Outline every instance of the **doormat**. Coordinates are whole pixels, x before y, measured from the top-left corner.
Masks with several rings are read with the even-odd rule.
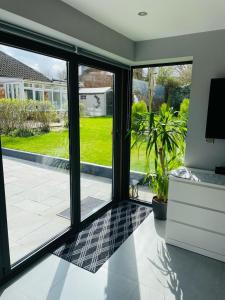
[[[63,259],[89,271],[95,273],[124,242],[152,211],[151,207],[124,202],[109,210],[103,215],[92,223],[86,228],[76,235],[71,235],[66,242],[55,251],[53,253]]]
[[[89,215],[93,212],[102,207],[103,205],[109,203],[103,200],[92,197],[88,197],[82,200],[81,201],[81,216],[85,216]],[[57,214],[59,216],[68,219],[70,219],[70,208],[68,208]]]

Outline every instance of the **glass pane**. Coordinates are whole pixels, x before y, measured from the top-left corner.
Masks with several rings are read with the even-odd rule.
[[[152,202],[152,197],[156,192],[151,184],[151,180],[146,178],[147,173],[154,174],[156,173],[155,164],[155,157],[154,148],[153,146],[148,160],[146,157],[146,152],[147,142],[149,134],[148,125],[146,127],[142,141],[137,139],[138,133],[139,130],[143,130],[142,125],[139,120],[141,115],[143,120],[144,116],[148,116],[150,112],[154,113],[154,119],[157,125],[157,119],[161,108],[165,106],[172,121],[185,120],[185,127],[187,123],[192,75],[192,65],[175,65],[173,66],[167,66],[144,68],[138,68],[133,70],[133,80],[131,124],[132,133],[131,140],[131,145],[133,145],[135,141],[139,142],[131,148],[130,185],[130,197],[136,199],[143,200],[148,202]],[[184,152],[180,150],[185,148],[185,140],[183,140],[177,153],[172,159],[168,165],[168,169],[172,168],[176,168],[183,164],[184,156]],[[160,160],[156,166],[160,167]]]
[[[26,82],[24,82],[24,86],[30,88],[32,88],[32,83]]]
[[[2,144],[7,213],[11,263],[14,263],[28,254],[55,236],[66,230],[70,225],[70,181],[68,168],[69,162],[69,151],[68,128],[64,127],[64,123],[68,124],[68,114],[62,115],[57,114],[56,108],[47,100],[51,100],[51,92],[35,91],[35,99],[33,100],[33,89],[24,89],[24,78],[26,78],[26,86],[31,86],[28,82],[43,82],[43,86],[56,79],[60,71],[66,74],[66,62],[61,60],[13,48],[0,45],[1,58],[9,62],[14,59],[13,64],[5,65],[5,69],[1,69],[0,79],[4,77],[5,83],[9,70],[22,84],[16,85],[15,100],[10,100],[12,94],[8,94],[7,99],[0,99],[1,140]],[[8,84],[8,89],[13,95],[12,84]],[[22,95],[28,100],[17,98],[17,94]],[[63,90],[67,91],[67,81],[65,81]],[[9,69],[16,66],[14,70]]]
[[[31,90],[24,90],[25,99],[32,100],[33,100],[33,91]]]
[[[44,99],[45,101],[49,101],[52,102],[52,92],[50,91],[44,91]]]
[[[58,92],[54,91],[53,94],[53,104],[56,109],[56,110],[60,110],[61,108],[61,103],[60,92]]]
[[[35,100],[41,101],[42,99],[43,101],[43,92],[41,91],[35,91]]]
[[[114,75],[115,74],[81,65],[83,66],[79,66],[79,82],[80,86],[79,93],[80,117],[80,140],[81,162],[81,219],[84,219],[88,216],[111,200],[112,196],[112,144],[113,122],[113,109],[112,111],[114,95]]]

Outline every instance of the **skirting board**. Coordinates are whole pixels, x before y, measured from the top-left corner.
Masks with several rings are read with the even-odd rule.
[[[205,249],[200,248],[190,244],[182,242],[168,238],[166,238],[166,242],[167,244],[175,246],[186,250],[194,252],[198,254],[206,256],[210,258],[215,259],[220,261],[225,262],[225,256],[215,252],[209,251]]]

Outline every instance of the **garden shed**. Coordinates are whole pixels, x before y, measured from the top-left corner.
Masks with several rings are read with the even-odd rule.
[[[81,105],[83,102],[84,110],[84,115],[91,116],[111,116],[113,111],[113,92],[111,87],[103,87],[99,88],[80,88],[79,93],[79,100]]]

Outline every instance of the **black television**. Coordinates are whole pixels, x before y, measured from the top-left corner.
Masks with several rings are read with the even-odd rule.
[[[225,139],[225,78],[219,78],[217,79],[213,79],[212,78],[211,83],[208,108],[207,121],[205,138],[215,139]]]

